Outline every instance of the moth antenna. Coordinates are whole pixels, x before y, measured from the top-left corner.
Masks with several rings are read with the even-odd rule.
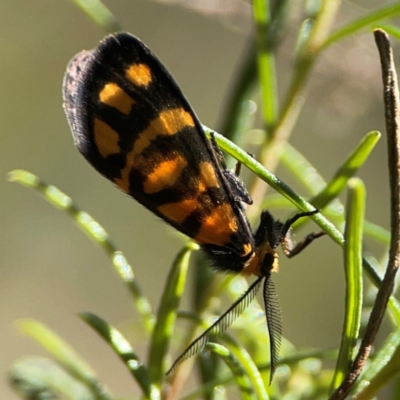
[[[279,355],[282,337],[282,321],[281,310],[277,293],[271,277],[270,276],[265,278],[264,285],[264,300],[265,310],[270,341],[270,385],[274,376],[279,360]]]
[[[320,210],[316,209],[312,211],[298,213],[291,218],[287,220],[284,224],[282,228],[281,233],[282,239],[287,234],[291,226],[299,219],[305,217],[314,215],[320,212],[318,211]]]
[[[207,330],[194,340],[174,362],[171,367],[166,373],[167,376],[172,373],[179,363],[191,357],[202,349],[209,340],[211,336],[216,336],[226,330],[254,299],[260,287],[261,281],[265,277],[261,276],[249,286],[245,293],[234,302]]]

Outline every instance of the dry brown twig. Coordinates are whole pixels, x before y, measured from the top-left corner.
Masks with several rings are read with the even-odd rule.
[[[381,64],[384,93],[385,119],[387,136],[390,192],[391,222],[391,239],[388,265],[374,304],[358,353],[353,362],[347,375],[342,383],[332,395],[330,400],[341,400],[346,398],[365,365],[386,309],[388,301],[393,289],[394,280],[399,267],[400,257],[400,237],[399,232],[400,218],[400,138],[399,91],[392,50],[389,38],[385,31],[378,29],[374,31],[375,41],[379,52]]]

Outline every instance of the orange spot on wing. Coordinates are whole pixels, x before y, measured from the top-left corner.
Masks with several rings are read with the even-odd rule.
[[[148,127],[140,133],[134,144],[132,152],[132,156],[135,156],[141,153],[144,149],[150,145],[151,141],[162,135],[173,135],[181,131],[186,127],[194,127],[194,122],[192,116],[187,112],[181,108],[174,109],[166,110],[160,112],[159,116],[151,121]]]
[[[192,116],[181,108],[167,110],[161,111],[158,117],[152,120],[147,128],[139,134],[133,145],[133,147],[126,156],[125,166],[121,171],[121,177],[114,180],[115,183],[123,190],[127,193],[129,193],[129,175],[134,165],[136,159],[142,152],[154,140],[159,136],[166,135],[174,135],[186,127],[190,126],[193,127],[194,123]]]
[[[148,174],[143,186],[145,194],[155,193],[167,187],[174,186],[175,182],[179,180],[182,170],[187,166],[187,162],[182,156],[178,156],[173,159],[160,162],[153,171],[152,173]]]
[[[189,199],[181,202],[173,203],[166,204],[158,207],[159,212],[164,216],[171,221],[178,223],[182,223],[196,208],[199,202],[195,199]]]
[[[151,71],[149,67],[145,64],[133,64],[126,69],[125,73],[125,77],[132,83],[137,86],[148,86],[150,83],[152,79]]]
[[[128,115],[130,111],[132,106],[135,102],[121,87],[114,83],[107,83],[99,93],[99,98],[101,102],[119,110],[122,113]]]
[[[215,172],[215,168],[211,162],[210,162],[205,161],[200,163],[200,172],[198,190],[199,194],[204,191],[211,187],[219,187],[220,185]]]
[[[97,149],[101,155],[105,158],[111,154],[120,153],[120,148],[118,143],[119,141],[119,137],[118,133],[107,124],[95,117],[94,122],[94,139]]]
[[[203,220],[201,227],[194,239],[201,243],[223,246],[230,242],[232,234],[237,231],[237,227],[236,218],[232,209],[229,203],[225,203],[218,206],[214,207],[210,215]]]
[[[213,164],[207,161],[203,161],[200,165],[199,184],[198,182],[197,192],[193,198],[179,202],[166,204],[158,207],[158,210],[168,219],[174,222],[181,223],[197,208],[202,208],[203,204],[199,201],[198,196],[199,196],[210,187],[219,187],[219,182],[217,178]]]

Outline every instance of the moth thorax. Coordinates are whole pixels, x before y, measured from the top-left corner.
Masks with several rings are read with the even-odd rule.
[[[271,272],[277,272],[279,265],[279,256],[277,252],[276,252],[267,241],[262,244],[256,249],[256,253],[259,259],[259,269],[260,273],[259,276],[269,276]]]
[[[278,272],[279,266],[279,256],[277,252],[273,250],[270,252],[265,253],[263,258],[260,263],[260,275],[265,276],[269,276],[271,272]]]
[[[279,264],[278,253],[266,242],[258,247],[251,257],[245,265],[242,273],[246,275],[267,276],[272,272],[277,272]]]

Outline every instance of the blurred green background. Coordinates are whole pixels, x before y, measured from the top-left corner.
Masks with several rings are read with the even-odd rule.
[[[61,85],[65,68],[70,58],[80,50],[93,48],[105,34],[70,1],[38,0],[1,0],[0,5],[0,191],[1,195],[0,268],[0,349],[1,399],[15,399],[4,378],[8,366],[19,357],[29,354],[45,354],[35,343],[19,335],[13,323],[20,318],[30,317],[38,319],[55,329],[86,358],[115,393],[126,396],[135,392],[136,388],[126,369],[101,339],[75,315],[80,311],[92,311],[123,329],[136,317],[130,298],[107,258],[64,214],[54,209],[32,191],[6,181],[7,172],[16,168],[27,169],[63,190],[103,225],[131,263],[143,290],[156,308],[167,270],[182,242],[173,230],[119,191],[92,169],[74,147],[62,108]],[[142,0],[105,1],[125,29],[142,39],[166,65],[181,87],[203,123],[218,130],[224,108],[251,35],[250,16],[242,11],[228,17],[226,7],[220,15],[203,9],[201,13],[178,6]],[[379,61],[372,34],[366,32],[331,47],[320,58],[308,86],[308,99],[291,141],[328,179],[364,134],[373,129],[384,131]],[[282,259],[280,272],[275,280],[283,310],[284,335],[298,347],[337,347],[340,342],[344,296],[342,258],[340,248],[324,237],[295,260]],[[368,194],[367,218],[388,228],[388,185],[384,136],[359,175],[365,182]],[[293,13],[287,37],[279,53],[278,67],[281,90],[286,87],[290,78],[294,34],[298,28],[300,16]],[[335,27],[376,7],[395,2],[377,0],[343,2]],[[278,176],[292,183],[284,170],[278,169]],[[145,347],[136,350],[143,355]]]

